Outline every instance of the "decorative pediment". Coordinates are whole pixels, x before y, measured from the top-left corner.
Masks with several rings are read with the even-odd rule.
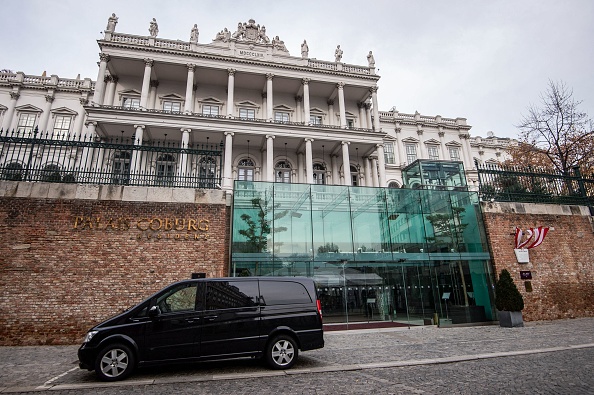
[[[397,140],[398,139],[390,135],[386,134],[387,135],[383,136],[383,140],[391,143],[392,142],[396,142]]]
[[[184,101],[185,99],[185,97],[175,93],[171,93],[169,94],[163,95],[159,96],[159,97],[161,101],[166,100],[173,100]]]
[[[0,114],[4,113],[7,109],[7,107],[1,104],[0,105]]]
[[[260,106],[254,102],[247,100],[239,102],[236,105],[240,107],[257,108],[261,107]]]
[[[310,114],[319,115],[325,115],[325,112],[319,108],[318,107],[314,107],[310,109]]]
[[[411,137],[406,137],[408,138],[402,139],[403,144],[404,143],[411,143],[416,144],[420,141],[419,140]]]
[[[132,89],[128,89],[128,90],[119,91],[118,93],[120,97],[123,96],[141,96],[141,92],[137,90]]]
[[[290,107],[284,104],[280,104],[280,105],[275,106],[272,108],[276,111],[288,112],[292,112],[294,111],[293,108]]]
[[[24,105],[16,107],[16,111],[21,112],[36,112],[40,113],[44,111],[43,110],[35,106],[29,104],[25,104],[27,105]]]
[[[462,147],[462,144],[459,142],[455,141],[451,141],[445,144],[445,145],[449,147]]]
[[[206,104],[223,105],[224,103],[224,102],[214,97],[206,97],[208,98],[200,99],[198,101],[199,103]]]
[[[79,114],[75,111],[66,107],[62,107],[58,108],[51,110],[52,115],[66,115],[75,116]]]
[[[440,141],[434,139],[430,139],[423,142],[427,145],[439,145],[441,144]]]
[[[351,118],[354,119],[358,117],[354,114],[348,111],[347,112],[346,110],[345,115],[347,118]]]

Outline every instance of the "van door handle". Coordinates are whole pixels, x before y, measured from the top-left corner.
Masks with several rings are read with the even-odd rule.
[[[211,316],[205,316],[204,318],[210,321],[212,321],[217,318],[217,315],[213,315]]]
[[[185,320],[187,321],[186,322],[190,324],[191,324],[199,320],[199,318],[189,318]]]

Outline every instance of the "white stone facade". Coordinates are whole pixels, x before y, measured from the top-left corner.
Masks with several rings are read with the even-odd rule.
[[[471,137],[466,119],[400,113],[396,110],[380,111],[377,96],[379,76],[375,72],[375,60],[371,56],[367,66],[344,64],[337,55],[333,62],[308,58],[308,44],[302,45],[300,56],[292,56],[278,36],[268,37],[265,29],[252,20],[239,24],[235,31],[224,28],[210,43],[199,43],[196,27],[191,32],[189,41],[159,39],[152,24],[149,37],[117,33],[113,22],[100,41],[98,81],[27,75],[4,70],[0,72],[0,122],[4,131],[38,129],[43,133],[65,136],[92,134],[97,140],[125,136],[143,144],[174,140],[186,146],[209,143],[224,144],[224,165],[219,170],[223,189],[232,190],[233,180],[243,180],[395,187],[402,186],[401,169],[415,159],[463,160],[470,187],[476,186],[477,178],[473,160],[484,162],[502,160],[507,146],[514,141],[507,139]],[[175,158],[175,167],[187,167],[182,158]]]

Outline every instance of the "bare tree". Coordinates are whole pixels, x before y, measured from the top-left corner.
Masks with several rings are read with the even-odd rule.
[[[548,89],[541,94],[541,102],[539,106],[532,105],[528,106],[528,114],[524,116],[518,127],[521,131],[519,139],[523,150],[533,146],[533,154],[538,157],[545,156],[553,167],[564,175],[569,175],[573,167],[577,166],[588,172],[592,169],[594,157],[594,130],[593,123],[586,113],[579,111],[578,106],[582,103],[573,99],[573,91],[562,82],[549,81]]]

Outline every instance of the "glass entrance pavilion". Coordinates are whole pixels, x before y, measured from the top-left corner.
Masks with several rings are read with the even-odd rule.
[[[441,324],[489,321],[494,319],[493,294],[493,275],[477,193],[461,190],[400,189],[235,181],[234,189],[231,250],[231,276],[269,275],[313,277],[317,283],[326,323],[348,323],[378,321],[389,321],[407,324],[428,324],[439,318]]]

